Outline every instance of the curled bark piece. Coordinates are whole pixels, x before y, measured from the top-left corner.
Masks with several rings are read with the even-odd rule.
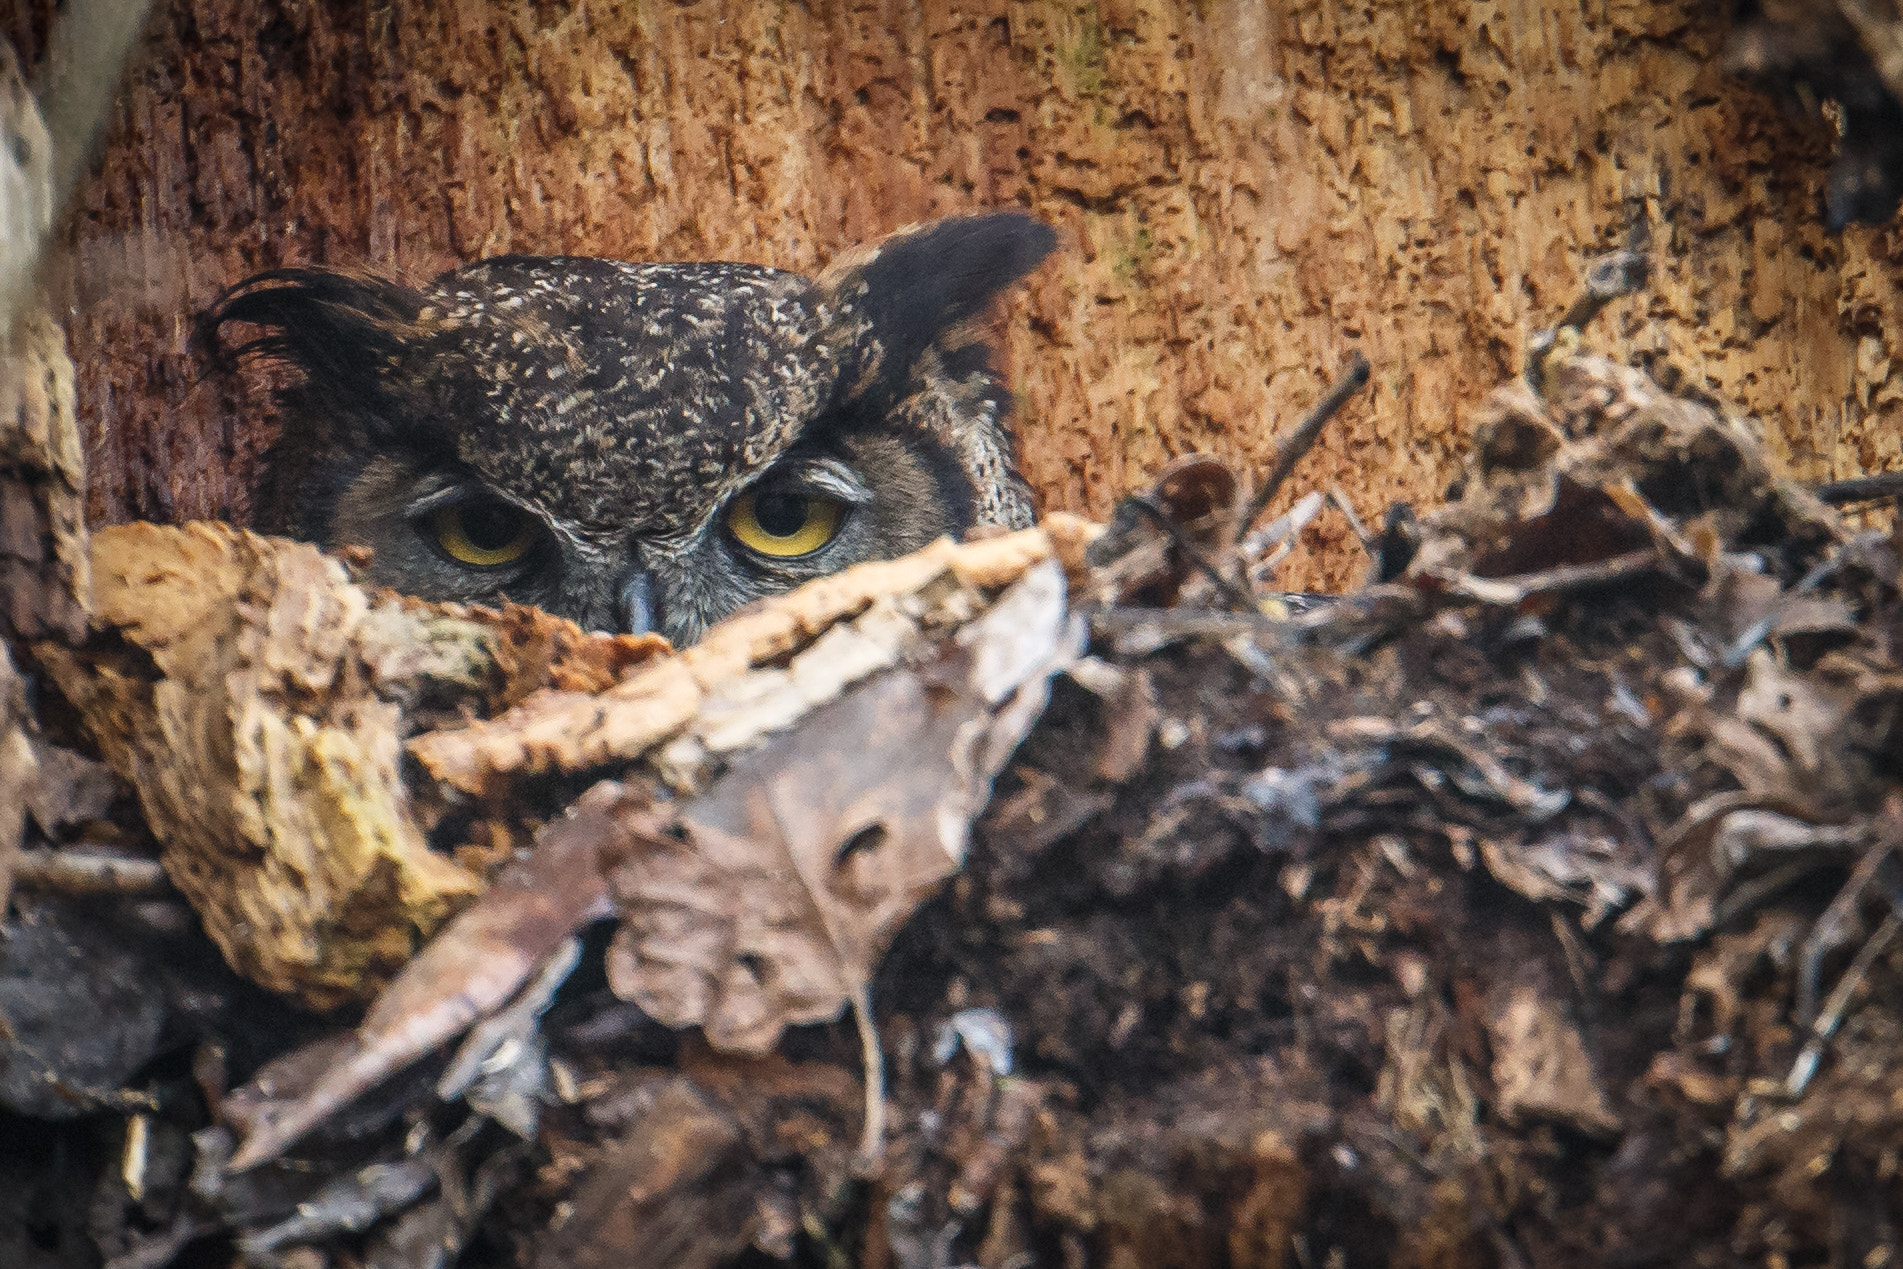
[[[840,622],[857,616],[878,600],[895,601],[921,593],[942,578],[971,589],[995,589],[1016,580],[1030,567],[1055,555],[1070,570],[1082,569],[1082,550],[1094,527],[1074,517],[1055,516],[1037,528],[961,544],[943,540],[907,557],[865,564],[817,581],[721,623],[698,645],[640,670],[604,693],[542,692],[495,720],[423,735],[409,744],[410,751],[433,777],[466,794],[495,794],[520,775],[580,771],[616,760],[633,759],[682,733],[719,684],[802,649]],[[840,681],[842,685],[878,668],[870,662]]]
[[[432,680],[473,688],[488,670],[490,635],[483,627],[367,595],[316,549],[204,524],[177,529],[131,524],[95,536],[98,622],[107,632],[80,650],[41,644],[41,659],[82,714],[110,765],[137,790],[149,824],[164,846],[163,864],[233,966],[262,984],[322,1008],[362,995],[403,965],[419,942],[479,889],[479,878],[427,848],[402,796],[399,770],[402,705]]]

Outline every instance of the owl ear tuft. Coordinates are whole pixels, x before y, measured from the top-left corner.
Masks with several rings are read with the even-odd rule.
[[[329,397],[375,409],[386,405],[396,386],[389,371],[416,334],[426,301],[419,293],[403,285],[369,275],[309,268],[285,268],[259,273],[226,290],[196,319],[192,344],[217,369],[228,371],[252,360],[277,361],[300,373],[309,387]],[[233,325],[255,326],[265,332],[237,343],[226,339],[226,327]]]
[[[819,279],[822,290],[837,298],[842,308],[868,322],[881,348],[887,372],[901,372],[944,333],[982,315],[1000,293],[1031,271],[1056,247],[1057,235],[1049,226],[1024,212],[1009,211],[943,220],[902,230],[880,242],[836,260]]]

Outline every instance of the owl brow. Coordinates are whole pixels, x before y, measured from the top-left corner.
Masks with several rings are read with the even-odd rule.
[[[423,483],[435,485],[410,499],[405,505],[404,516],[412,520],[467,499],[473,494],[485,495],[545,521],[547,517],[537,508],[502,493],[479,479],[454,473],[438,472],[423,477]]]
[[[799,461],[784,465],[769,474],[768,480],[787,481],[809,491],[827,495],[850,505],[862,505],[873,501],[873,492],[851,468],[834,459],[822,458]],[[765,481],[756,483],[756,489]]]

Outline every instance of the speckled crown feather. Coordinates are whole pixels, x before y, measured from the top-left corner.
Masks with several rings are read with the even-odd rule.
[[[361,274],[291,268],[258,275],[221,296],[200,320],[200,341],[221,361],[265,357],[297,372],[281,396],[287,427],[329,429],[331,443],[399,444],[453,456],[494,486],[602,531],[664,535],[686,529],[699,507],[750,478],[815,426],[845,426],[867,411],[892,412],[933,433],[963,464],[981,496],[980,520],[1019,524],[1029,517],[1029,498],[1011,460],[1007,397],[969,324],[1054,246],[1053,232],[1027,215],[1007,211],[914,227],[834,263],[819,280],[755,265],[715,263],[641,264],[580,257],[500,257],[457,268],[419,289]],[[222,342],[228,324],[255,324],[266,332],[246,343]]]

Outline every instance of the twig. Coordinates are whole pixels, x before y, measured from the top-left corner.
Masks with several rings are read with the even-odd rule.
[[[1233,607],[1243,611],[1254,611],[1257,606],[1255,599],[1223,574],[1200,550],[1189,538],[1184,529],[1147,495],[1134,495],[1127,499],[1127,504],[1139,510],[1156,525],[1168,533],[1177,549],[1216,586]]]
[[[1866,853],[1853,868],[1845,884],[1813,926],[1802,948],[1797,977],[1797,993],[1794,1012],[1800,1022],[1811,1022],[1819,1017],[1817,998],[1824,958],[1832,951],[1849,943],[1859,925],[1858,908],[1881,871],[1890,861],[1895,842],[1881,842]]]
[[[1450,593],[1484,603],[1503,606],[1516,605],[1533,596],[1621,580],[1659,569],[1663,562],[1655,550],[1645,548],[1591,563],[1559,566],[1551,569],[1501,578],[1486,578],[1445,569],[1435,569],[1428,573]]]
[[[869,986],[862,982],[854,984],[850,999],[855,1022],[861,1043],[865,1085],[865,1119],[856,1170],[863,1178],[877,1177],[883,1166],[886,1109],[883,1048],[873,1019]]]
[[[1327,504],[1320,492],[1312,491],[1300,499],[1285,513],[1269,523],[1263,530],[1248,536],[1243,545],[1243,554],[1254,561],[1249,567],[1252,577],[1258,580],[1266,578],[1294,549],[1302,533]]]
[[[1241,543],[1252,523],[1258,519],[1296,464],[1314,445],[1327,421],[1368,381],[1370,370],[1368,361],[1357,351],[1352,357],[1347,370],[1294,431],[1278,443],[1275,462],[1262,484],[1252,496],[1236,528],[1236,542]]]
[[[75,849],[20,851],[14,862],[13,881],[20,888],[76,895],[147,896],[172,892],[171,884],[158,861],[76,851]]]
[[[1649,259],[1640,251],[1629,247],[1599,257],[1590,262],[1585,273],[1584,290],[1562,320],[1561,327],[1584,328],[1611,301],[1634,292],[1644,286],[1649,276]]]
[[[1641,248],[1645,238],[1644,221],[1636,221],[1630,234],[1628,247],[1594,258],[1585,269],[1582,291],[1555,328],[1538,332],[1531,338],[1525,378],[1535,390],[1544,396],[1547,364],[1556,352],[1577,346],[1579,332],[1613,300],[1632,293],[1644,286],[1649,275],[1649,260]]]
[[[1353,534],[1359,541],[1365,553],[1372,557],[1379,555],[1379,538],[1359,518],[1347,494],[1338,484],[1331,484],[1327,492],[1327,498],[1345,517]]]
[[[1812,1027],[1813,1034],[1795,1062],[1786,1082],[1786,1092],[1793,1097],[1801,1096],[1814,1074],[1829,1040],[1841,1022],[1856,989],[1861,986],[1871,967],[1903,928],[1903,914],[1892,912],[1865,944],[1837,984]]]
[[[1812,489],[1818,498],[1828,504],[1838,506],[1856,503],[1903,499],[1903,472],[1887,472],[1821,483]]]

